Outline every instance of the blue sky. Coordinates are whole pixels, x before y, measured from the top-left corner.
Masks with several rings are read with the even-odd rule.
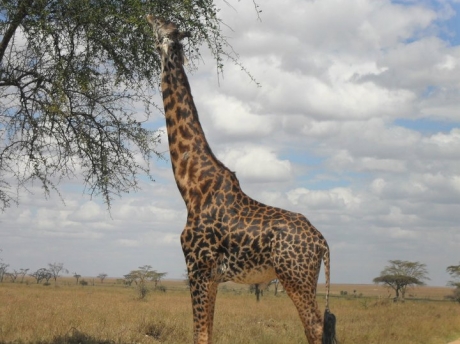
[[[447,18],[442,17],[434,23],[438,30],[438,34],[441,39],[452,46],[456,46],[460,45],[460,19],[459,21],[460,6],[460,2],[452,2],[430,1],[429,3],[434,9],[441,10],[449,8]],[[417,131],[423,134],[432,134],[438,132],[447,132],[454,128],[460,127],[460,114],[456,121],[443,120],[436,120],[431,118],[411,119],[396,119],[393,124]],[[425,97],[429,97],[434,92],[440,92],[435,86],[428,86],[424,94]],[[401,3],[408,3],[403,1]]]
[[[453,11],[453,15],[448,20],[444,20],[439,22],[441,29],[440,37],[444,40],[449,42],[453,46],[460,44],[460,22],[458,19],[458,15],[460,12],[460,2],[448,2]],[[438,4],[438,2],[434,2],[434,5]]]
[[[460,4],[452,1],[404,1],[402,6],[390,1],[326,0],[311,2],[300,0],[265,0],[259,22],[251,1],[232,2],[233,8],[223,5],[220,16],[233,30],[226,31],[233,48],[239,53],[241,61],[262,86],[258,87],[237,67],[226,61],[224,78],[218,79],[212,57],[204,48],[202,60],[189,79],[203,128],[214,153],[231,169],[235,171],[245,192],[257,200],[304,214],[327,237],[332,253],[332,283],[370,283],[392,258],[427,263],[431,284],[444,286],[449,279],[445,267],[460,263],[460,117],[458,113],[460,102]],[[81,181],[63,182],[65,206],[55,193],[45,200],[40,189],[32,185],[29,193],[20,194],[20,205],[1,214],[0,257],[13,268],[41,268],[52,262],[63,262],[68,269],[84,276],[95,276],[102,272],[118,277],[147,263],[172,278],[181,278],[185,267],[179,241],[186,213],[167,161],[152,161],[155,183],[142,179],[141,190],[115,200],[110,215],[98,198],[92,200],[81,192]],[[164,117],[156,112],[146,126],[164,130]],[[164,134],[158,151],[168,151],[167,139]]]
[[[433,134],[438,132],[442,132],[446,133],[455,128],[460,128],[460,122],[446,122],[437,120],[425,119],[396,119],[393,123],[394,125],[399,126],[413,130],[421,133],[425,135],[429,134]]]

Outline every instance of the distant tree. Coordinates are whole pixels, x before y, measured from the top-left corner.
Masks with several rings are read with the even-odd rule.
[[[263,296],[264,292],[264,291],[268,292],[271,285],[274,285],[274,295],[277,296],[280,283],[278,279],[275,279],[267,283],[251,284],[249,287],[249,292],[251,293],[255,293],[256,297],[256,300],[259,301],[261,296]]]
[[[264,291],[268,292],[271,285],[274,285],[274,295],[277,296],[278,291],[280,283],[278,279],[275,279],[267,283],[251,284],[249,287],[249,292],[251,293],[255,293],[256,297],[256,300],[259,301],[260,297],[264,295]]]
[[[147,284],[148,281],[152,281],[155,283],[155,287],[162,277],[166,275],[166,273],[159,273],[151,268],[153,267],[149,265],[143,265],[137,270],[133,270],[127,275],[124,276],[131,281],[130,283],[134,282],[136,284],[136,288],[140,299],[144,299],[149,291]]]
[[[460,264],[458,265],[448,266],[446,270],[454,280],[450,281],[449,281],[448,285],[455,287],[455,291],[454,289],[453,294],[451,297],[453,300],[460,303]]]
[[[53,276],[51,272],[47,269],[45,268],[41,268],[36,271],[28,275],[35,278],[36,279],[36,283],[39,284],[44,280],[47,282],[45,283],[49,283],[49,281]]]
[[[267,286],[268,289],[271,285],[274,285],[274,295],[277,296],[280,283],[279,279],[275,279],[271,281],[270,281]]]
[[[148,281],[154,281],[156,280],[158,284],[158,282],[162,277],[166,275],[166,273],[159,273],[151,268],[153,267],[149,265],[140,266],[138,270],[132,270],[129,275],[133,278],[135,283],[137,284],[142,283],[144,283]]]
[[[78,285],[79,280],[81,277],[81,275],[76,273],[76,271],[73,276],[75,279],[76,277],[76,284]]]
[[[128,274],[127,274],[123,276],[124,278],[124,284],[130,286],[131,286],[135,279],[135,276],[130,273]]]
[[[262,296],[264,296],[264,287],[267,286],[265,283],[260,283],[256,284],[252,284],[249,286],[249,290],[252,294],[253,291],[255,295],[256,293],[256,299],[259,303],[261,295]]]
[[[52,275],[53,278],[55,282],[55,284],[57,283],[57,279],[61,273],[68,273],[68,270],[64,268],[64,264],[62,263],[58,263],[54,262],[56,263],[49,263],[48,266],[49,266],[48,270]]]
[[[386,285],[394,290],[396,294],[395,300],[404,301],[407,288],[411,286],[420,285],[424,285],[423,280],[430,280],[427,276],[428,272],[427,273],[426,265],[418,262],[414,262],[398,260],[390,260],[390,265],[385,267],[381,272],[379,277],[373,279],[374,283],[382,284]]]
[[[16,283],[15,282],[19,274],[19,271],[15,269],[13,269],[13,271],[8,273],[8,277],[9,277],[12,283]]]
[[[19,275],[21,275],[21,282],[19,283],[23,283],[25,276],[29,270],[28,268],[26,269],[21,268],[19,271]]]
[[[454,265],[446,267],[446,270],[450,275],[453,278],[457,280],[455,281],[449,281],[449,284],[452,285],[457,286],[460,282],[460,265]]]
[[[168,274],[165,272],[160,272],[154,271],[153,276],[151,278],[151,282],[152,280],[154,284],[154,288],[157,288],[159,282],[160,284],[161,280],[162,279]]]
[[[4,263],[0,261],[0,283],[4,281],[3,280],[4,277],[7,273],[7,269],[9,266],[9,264]]]
[[[49,280],[53,277],[53,275],[50,271],[46,269],[46,271],[44,273],[43,277],[45,281],[45,284],[49,284]]]
[[[36,271],[29,274],[29,276],[34,277],[32,278],[36,279],[36,283],[39,284],[42,278],[40,276],[42,275],[39,273],[40,269]]]
[[[100,279],[100,280],[102,284],[104,280],[108,275],[106,273],[101,273],[96,277]]]

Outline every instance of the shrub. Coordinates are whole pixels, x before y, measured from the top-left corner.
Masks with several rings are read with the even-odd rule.
[[[163,292],[167,292],[165,291],[167,290],[165,286],[161,285],[159,286],[158,287],[157,285],[156,290]]]
[[[144,299],[146,297],[150,290],[149,289],[145,284],[141,282],[136,285],[136,287],[137,293],[140,300]]]
[[[446,295],[446,299],[449,299],[455,302],[456,302],[460,303],[460,287],[458,287],[454,289],[452,294],[447,296]]]

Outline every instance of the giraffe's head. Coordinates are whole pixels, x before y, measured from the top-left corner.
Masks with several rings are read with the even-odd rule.
[[[190,37],[190,32],[185,32],[179,31],[176,24],[170,21],[148,14],[146,18],[148,22],[151,26],[153,30],[156,41],[157,47],[160,52],[167,54],[171,46],[176,45],[180,46],[180,41],[186,37]]]

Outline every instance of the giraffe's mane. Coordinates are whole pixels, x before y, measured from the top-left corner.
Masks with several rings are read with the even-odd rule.
[[[180,42],[176,42],[166,37],[165,36],[162,43],[158,45],[160,49],[164,50],[167,56],[170,48],[176,47],[177,51],[179,55],[180,59],[182,65],[186,65],[188,64],[188,60],[184,52],[182,44]]]
[[[170,46],[174,43],[172,40],[167,37],[164,37],[161,43],[158,44],[161,49],[165,51],[166,54],[168,54]]]

